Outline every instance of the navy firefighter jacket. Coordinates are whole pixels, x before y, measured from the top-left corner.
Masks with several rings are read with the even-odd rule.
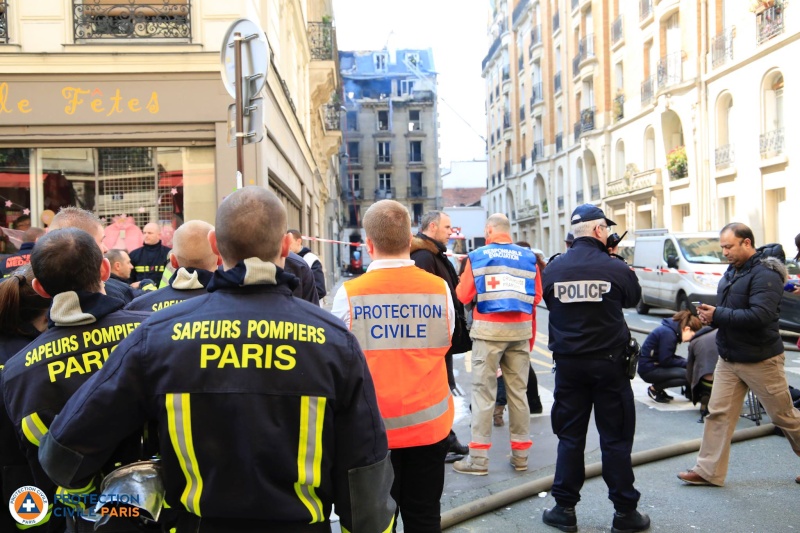
[[[565,253],[558,256],[543,271],[543,297],[549,311],[549,348],[555,358],[579,356],[597,358],[621,354],[630,336],[621,308],[634,307],[640,299],[641,289],[635,274],[625,262],[610,256],[602,242],[592,237],[582,237],[575,240],[572,247]]]
[[[152,312],[160,310],[194,297],[202,295],[207,293],[206,288],[212,277],[212,272],[200,269],[180,267],[170,278],[169,285],[154,291],[149,291],[138,297],[126,305],[125,309]]]
[[[144,313],[121,310],[123,303],[115,298],[98,293],[70,292],[55,295],[50,312],[50,327],[5,363],[2,374],[2,391],[6,409],[33,471],[37,486],[51,496],[57,487],[40,471],[37,455],[40,441],[69,398],[95,373],[109,360],[115,357],[114,351],[120,341],[132,332],[148,315]],[[139,457],[127,457],[127,451],[118,450],[121,455],[113,458],[135,460]]]
[[[120,345],[112,358],[67,405],[45,438],[39,453],[44,469],[54,480],[66,486],[79,486],[102,465],[105,455],[129,432],[150,419],[156,423],[168,506],[208,519],[228,520],[233,531],[237,520],[261,520],[280,531],[280,524],[325,524],[333,503],[347,531],[383,531],[391,527],[395,507],[389,496],[392,479],[386,436],[366,361],[356,340],[340,320],[319,307],[292,296],[289,284],[296,279],[271,263],[251,258],[226,271],[217,270],[208,288],[209,293],[156,312]]]

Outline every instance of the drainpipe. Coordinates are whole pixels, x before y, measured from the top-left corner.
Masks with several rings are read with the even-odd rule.
[[[697,177],[698,197],[698,230],[712,230],[711,211],[711,194],[712,188],[710,166],[714,161],[710,159],[708,134],[710,130],[708,123],[707,85],[706,76],[707,72],[708,34],[708,5],[707,0],[702,0],[700,14],[700,53],[697,60],[698,66],[699,89],[698,94],[698,133],[695,137],[695,152],[699,165],[695,168],[699,170]],[[699,137],[699,152],[697,146]]]

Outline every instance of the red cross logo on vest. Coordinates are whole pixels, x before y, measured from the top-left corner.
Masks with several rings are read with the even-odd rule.
[[[493,276],[487,281],[487,285],[493,290],[500,284],[500,281],[498,280]]]

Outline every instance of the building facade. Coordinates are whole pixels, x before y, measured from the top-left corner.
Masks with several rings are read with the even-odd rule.
[[[0,225],[9,226],[21,214],[30,214],[34,225],[43,225],[51,213],[68,204],[92,210],[109,223],[121,215],[133,217],[138,226],[157,221],[172,230],[189,218],[214,222],[217,205],[236,185],[236,154],[230,143],[229,107],[233,100],[224,89],[220,73],[220,50],[226,30],[236,20],[246,16],[262,26],[269,48],[265,85],[260,94],[264,103],[263,142],[245,145],[244,184],[270,187],[285,203],[291,225],[312,236],[330,236],[339,217],[330,192],[338,189],[339,115],[332,98],[340,89],[331,0],[220,1],[212,0],[49,0],[38,2],[7,0],[0,2],[0,194],[5,205]],[[335,273],[332,249],[314,246],[330,271]]]
[[[558,251],[569,228],[569,214],[576,205],[586,202],[598,204],[618,223],[618,233],[663,226],[675,231],[717,230],[734,219],[754,228],[757,243],[778,242],[793,250],[793,237],[800,229],[800,215],[787,204],[800,195],[784,145],[795,134],[783,117],[790,115],[794,102],[784,98],[784,80],[791,82],[795,70],[788,58],[798,51],[800,22],[791,18],[791,11],[782,0],[741,1],[639,0],[632,5],[621,0],[497,0],[490,15],[488,53],[482,64],[486,84],[487,132],[490,140],[488,191],[483,203],[488,211],[506,212],[512,221],[515,238],[527,240],[548,252]]]
[[[438,122],[435,69],[431,50],[401,49],[394,51],[385,49],[376,51],[340,51],[339,57],[346,115],[343,127],[343,146],[347,157],[342,160],[342,186],[341,190],[343,221],[342,240],[353,243],[363,242],[365,237],[361,225],[361,216],[371,204],[381,199],[395,199],[407,207],[412,217],[412,225],[417,225],[425,211],[441,208],[441,184],[439,179]],[[356,251],[356,246],[345,246],[343,256]]]

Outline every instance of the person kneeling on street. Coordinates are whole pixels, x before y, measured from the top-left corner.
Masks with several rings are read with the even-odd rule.
[[[702,326],[700,319],[688,310],[678,311],[672,318],[662,319],[662,325],[653,330],[648,336],[642,345],[640,359],[638,365],[638,373],[643,380],[651,385],[648,389],[648,396],[658,403],[668,403],[674,398],[665,392],[666,387],[687,387],[686,370],[687,360],[683,357],[675,354],[678,343],[690,341]]]

